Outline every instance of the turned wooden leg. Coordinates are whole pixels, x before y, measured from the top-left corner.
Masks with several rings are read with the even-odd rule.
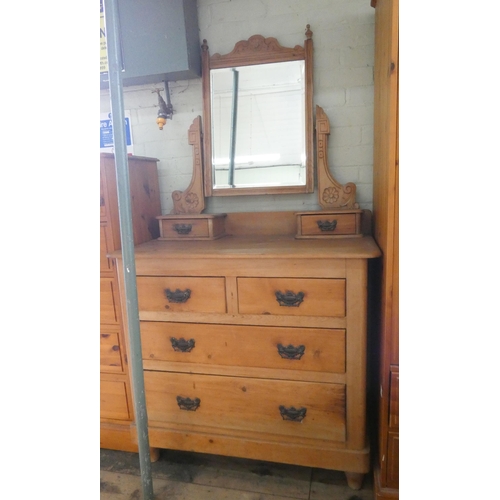
[[[152,463],[156,462],[159,458],[160,456],[160,452],[159,448],[151,448],[150,446],[150,462]]]
[[[348,472],[346,471],[345,473],[348,485],[351,489],[357,490],[361,489],[361,488],[363,482],[364,474],[362,473]]]

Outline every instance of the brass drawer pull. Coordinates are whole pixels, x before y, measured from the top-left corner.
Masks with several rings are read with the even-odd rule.
[[[300,345],[296,347],[292,345],[284,346],[281,344],[277,345],[278,352],[281,357],[285,359],[300,359],[305,352],[305,345]]]
[[[178,339],[174,337],[171,337],[170,340],[174,351],[186,352],[190,352],[195,346],[195,341],[194,339],[186,340],[183,338]]]
[[[334,231],[336,228],[337,224],[337,220],[327,221],[317,220],[317,224],[320,230],[325,232],[330,231]]]
[[[302,422],[306,415],[307,409],[303,407],[297,409],[293,406],[288,408],[282,405],[279,406],[280,413],[283,419],[286,420],[298,422]]]
[[[170,303],[185,303],[189,299],[191,294],[191,290],[189,289],[182,291],[180,289],[176,289],[173,293],[170,289],[166,289],[165,294],[167,298]]]
[[[177,403],[180,409],[183,410],[192,411],[196,411],[200,405],[200,400],[201,399],[197,398],[192,399],[188,397],[185,398],[180,396],[177,396]]]
[[[178,234],[188,234],[191,232],[192,228],[192,224],[175,224],[174,223],[173,228]]]
[[[303,292],[299,292],[296,294],[293,292],[288,290],[283,294],[282,292],[278,291],[275,292],[276,298],[280,306],[291,307],[299,307],[300,303],[302,303],[305,295]]]

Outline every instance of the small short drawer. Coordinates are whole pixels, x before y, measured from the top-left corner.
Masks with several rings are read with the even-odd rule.
[[[100,270],[106,272],[112,272],[112,262],[107,256],[113,249],[112,245],[112,241],[111,233],[109,225],[105,222],[101,222],[100,227]]]
[[[202,324],[149,322],[142,321],[141,326],[141,336],[142,352],[144,360],[180,362],[193,364],[193,370],[198,365],[210,365],[248,367],[320,372],[345,373],[345,329],[335,329],[268,327],[237,325]]]
[[[119,319],[118,312],[118,306],[117,302],[118,298],[118,291],[113,278],[100,277],[100,320],[102,324],[118,324]]]
[[[130,416],[127,398],[126,386],[125,382],[106,380],[101,379],[100,384],[100,414],[101,418],[105,418],[121,420],[129,420]]]
[[[345,279],[337,279],[252,278],[238,278],[238,305],[240,314],[261,314],[326,317],[344,317],[346,308],[345,291]]]
[[[297,238],[319,238],[332,237],[361,236],[361,218],[362,210],[348,210],[344,211],[333,211],[313,212],[297,213]]]
[[[263,432],[272,435],[281,435],[288,441],[301,437],[345,442],[345,385],[339,384],[283,381],[238,377],[218,376],[149,371],[144,371],[147,411],[150,422],[159,422],[193,426],[206,427],[223,429],[227,431],[247,431],[250,438],[252,432]]]
[[[123,372],[123,368],[121,358],[119,336],[118,332],[103,332],[101,329],[100,338],[100,368],[102,372],[119,373]]]
[[[389,427],[393,429],[399,428],[399,367],[391,367],[390,378],[390,386],[389,409]]]
[[[100,182],[100,217],[105,217],[107,216],[106,203],[104,192],[103,179],[101,173]]]
[[[160,228],[160,240],[176,240],[180,239],[207,240],[217,239],[225,235],[225,220],[226,214],[195,214],[191,215],[178,215],[158,216]]]
[[[157,312],[191,312],[214,313],[226,313],[225,278],[221,277],[137,277],[138,304],[140,311]]]
[[[387,486],[390,488],[399,488],[399,433],[397,432],[389,431],[387,438],[388,439],[387,446]]]

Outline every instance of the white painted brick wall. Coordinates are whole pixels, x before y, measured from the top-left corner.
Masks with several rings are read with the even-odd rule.
[[[275,37],[284,46],[303,45],[306,24],[310,24],[313,33],[314,55],[314,104],[322,107],[329,118],[331,131],[328,150],[330,167],[335,178],[341,183],[356,182],[360,207],[372,210],[373,192],[373,104],[374,10],[367,0],[198,0],[198,17],[201,41],[206,38],[211,54],[230,52],[236,42],[256,34]],[[173,207],[171,196],[172,190],[185,190],[191,181],[192,163],[192,148],[187,141],[188,128],[197,115],[202,116],[202,98],[201,79],[169,83],[174,114],[161,132],[156,124],[157,110],[157,98],[152,85],[124,87],[124,105],[131,113],[134,154],[158,158],[162,214],[169,214]],[[206,201],[206,212],[216,212],[298,210],[313,210],[318,208],[317,197],[315,193],[306,195],[212,197]],[[109,91],[101,91],[101,112],[110,112]]]

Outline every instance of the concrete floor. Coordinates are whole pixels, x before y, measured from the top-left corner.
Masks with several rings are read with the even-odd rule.
[[[158,461],[152,464],[153,489],[155,494],[155,500],[348,500],[374,500],[372,474],[366,474],[362,489],[355,491],[347,486],[345,475],[341,472],[242,459],[167,450],[162,450]],[[101,469],[100,500],[139,500],[143,499],[138,454],[101,449]]]

